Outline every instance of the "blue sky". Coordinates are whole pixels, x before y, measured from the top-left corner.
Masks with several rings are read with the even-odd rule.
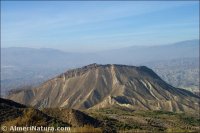
[[[95,51],[125,47],[137,45],[156,45],[172,43],[185,40],[198,39],[199,35],[199,3],[196,1],[188,2],[190,1],[170,1],[172,2],[152,1],[149,2],[145,1],[141,2],[137,1],[76,1],[34,1],[30,2],[20,1],[3,1],[1,7],[1,47],[21,47],[44,48],[53,48],[73,52],[82,52]]]

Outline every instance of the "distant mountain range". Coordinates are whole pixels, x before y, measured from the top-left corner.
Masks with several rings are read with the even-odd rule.
[[[50,80],[45,82],[36,88],[14,92],[7,97],[8,98],[17,102],[31,106],[41,109],[46,108],[56,108],[60,107],[64,108],[85,109],[93,109],[106,108],[114,106],[127,107],[136,110],[161,110],[179,112],[196,112],[199,108],[199,101],[200,97],[190,92],[183,89],[175,88],[165,82],[155,73],[150,69],[144,66],[138,67],[122,65],[104,65],[93,64],[80,68],[71,70],[64,73]]]
[[[6,94],[9,90],[14,89],[20,88],[28,86],[36,86],[49,79],[55,76],[64,71],[82,66],[93,63],[108,64],[115,64],[138,65],[146,65],[156,71],[164,80],[173,85],[177,87],[181,87],[189,89],[198,90],[198,77],[196,72],[198,72],[199,52],[199,40],[190,40],[168,45],[150,46],[136,46],[112,50],[105,51],[94,53],[71,53],[53,49],[44,49],[22,48],[17,47],[7,48],[1,48],[1,84],[2,94]],[[182,75],[179,74],[179,67],[182,74]],[[179,61],[184,59],[184,62]],[[185,69],[186,64],[190,64],[186,67]]]

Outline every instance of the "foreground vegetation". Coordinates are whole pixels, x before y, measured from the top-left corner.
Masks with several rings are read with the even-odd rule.
[[[84,110],[84,113],[80,111],[68,109],[52,109],[37,110],[33,108],[28,108],[24,107],[18,108],[14,108],[7,105],[2,104],[1,106],[2,108],[0,114],[0,122],[1,126],[8,126],[6,127],[16,126],[21,127],[26,126],[42,126],[47,127],[47,126],[56,128],[59,127],[70,127],[70,130],[61,132],[78,133],[101,133],[101,132],[105,133],[120,132],[118,133],[139,132],[198,132],[200,129],[200,120],[199,115],[182,113],[178,113],[163,111],[136,111],[128,108],[114,107],[105,109],[93,110]]]
[[[90,111],[86,112],[97,119],[101,119],[104,123],[106,126],[106,124],[110,126],[111,128],[117,132],[145,132],[149,131],[154,132],[198,132],[200,129],[200,120],[199,116],[190,114],[182,113],[178,113],[162,111],[135,111],[130,109],[120,108],[107,108],[109,109],[92,110],[88,110]]]

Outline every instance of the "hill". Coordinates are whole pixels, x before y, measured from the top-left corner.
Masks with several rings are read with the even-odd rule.
[[[155,73],[150,69],[144,66],[139,67],[122,65],[104,65],[93,64],[68,71],[52,79],[47,81],[39,86],[35,88],[27,90],[22,90],[15,93],[10,94],[8,98],[23,104],[30,105],[40,109],[45,108],[54,108],[61,107],[65,108],[84,109],[96,109],[110,107],[114,105],[123,106],[138,110],[160,110],[180,112],[195,112],[200,108],[198,107],[199,101],[199,97],[186,90],[175,88],[164,81]]]
[[[51,117],[36,109],[24,106],[24,105],[17,103],[13,101],[1,98],[0,99],[0,105],[1,109],[0,118],[0,124],[6,126],[23,126],[27,125],[44,126],[50,126],[56,123],[60,125],[70,126],[69,124],[62,122]]]
[[[13,101],[1,98],[0,99],[0,106],[1,110],[0,115],[0,122],[1,126],[7,127],[6,129],[8,132],[11,126],[24,127],[34,126],[39,127],[49,127],[53,128],[62,127],[70,127],[69,133],[70,132],[77,132],[81,131],[86,132],[100,132],[103,130],[101,122],[94,118],[80,111],[76,110],[67,109],[63,110],[57,109],[46,109],[42,111],[17,103]],[[64,114],[68,116],[63,117]],[[49,132],[49,131],[44,130],[44,131]],[[39,131],[35,131],[33,132],[37,132]]]

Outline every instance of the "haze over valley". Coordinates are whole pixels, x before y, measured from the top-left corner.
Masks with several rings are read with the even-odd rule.
[[[137,65],[143,65],[147,66],[151,68],[161,76],[165,81],[174,86],[184,88],[193,91],[198,91],[199,74],[199,58],[198,60],[199,52],[199,40],[191,40],[160,46],[136,46],[114,50],[105,51],[93,53],[71,53],[53,49],[44,49],[22,48],[18,47],[14,48],[2,48],[1,51],[2,60],[1,61],[1,72],[2,70],[1,76],[2,94],[6,94],[9,90],[18,88],[22,87],[28,88],[32,86],[36,86],[45,81],[65,71],[75,68],[94,63],[103,64],[114,64]]]

